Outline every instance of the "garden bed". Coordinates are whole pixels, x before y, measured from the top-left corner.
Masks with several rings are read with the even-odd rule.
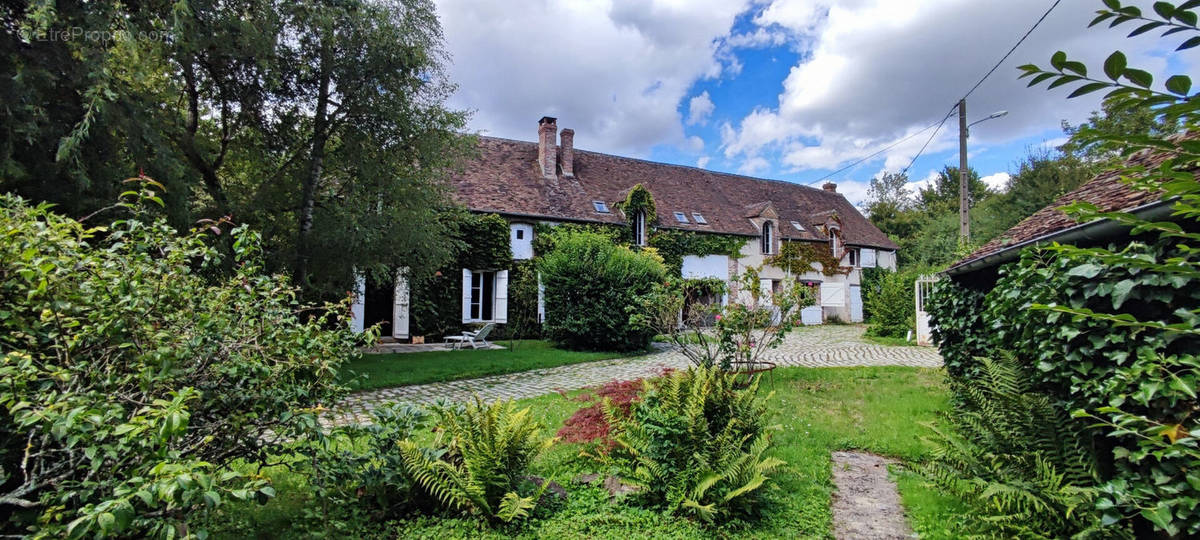
[[[772,424],[780,424],[771,454],[787,462],[774,473],[761,518],[751,521],[734,521],[706,529],[699,522],[609,501],[609,494],[600,485],[584,486],[572,482],[581,473],[604,472],[592,459],[579,455],[589,445],[557,443],[533,463],[531,472],[567,487],[569,499],[523,523],[493,527],[476,518],[446,515],[427,516],[387,523],[367,522],[352,524],[353,530],[330,529],[336,535],[430,538],[705,538],[715,536],[767,538],[828,537],[832,532],[831,495],[831,451],[847,449],[861,449],[907,462],[925,459],[929,451],[920,423],[934,420],[936,414],[948,408],[948,395],[939,370],[895,367],[814,369],[779,368],[768,402]],[[213,530],[215,537],[251,536],[290,537],[313,534],[312,526],[333,527],[346,526],[303,517],[320,511],[319,502],[305,497],[288,496],[273,500],[264,506],[240,505],[223,509]],[[953,501],[930,490],[910,473],[899,472],[899,486],[912,527],[924,538],[951,538],[958,535],[957,525],[964,519]],[[521,400],[550,434],[585,403],[573,398],[586,390]],[[277,485],[303,486],[306,479],[279,467],[268,472]]]

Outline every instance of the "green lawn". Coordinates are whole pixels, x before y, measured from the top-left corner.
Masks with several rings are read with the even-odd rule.
[[[554,348],[549,342],[538,340],[520,340],[513,349],[460,350],[397,354],[368,354],[343,366],[342,377],[354,390],[364,390],[483,377],[572,364],[630,356],[630,353],[569,351]],[[509,347],[509,341],[498,341],[499,346]]]
[[[888,346],[919,346],[914,342],[905,340],[904,338],[877,336],[873,336],[864,334],[863,339],[864,340],[871,343]]]
[[[355,536],[417,538],[556,538],[586,539],[714,538],[830,538],[832,520],[829,501],[832,493],[830,451],[846,449],[863,449],[911,463],[928,458],[929,446],[923,440],[927,430],[918,423],[931,421],[949,406],[941,370],[895,367],[822,369],[788,368],[777,371],[774,381],[764,380],[763,392],[771,392],[769,403],[773,422],[780,425],[772,453],[788,463],[774,474],[764,515],[757,520],[728,523],[713,531],[694,522],[610,502],[602,488],[574,485],[570,479],[583,472],[606,472],[594,460],[580,455],[583,445],[557,443],[534,463],[532,473],[556,480],[571,493],[566,504],[521,525],[491,528],[478,519],[448,516],[426,516],[385,524],[371,523],[366,531],[355,531]],[[912,525],[922,538],[961,538],[964,511],[956,502],[928,488],[921,479],[901,466],[893,470]],[[291,520],[308,509],[316,510],[314,502],[291,496],[280,488],[280,497],[264,506],[243,506],[229,511],[230,531],[214,531],[216,537],[250,536],[264,538],[286,538],[312,535],[316,531],[292,530]],[[551,433],[582,404],[570,399],[579,392],[552,394],[521,401]],[[302,485],[304,480],[280,468],[267,473],[283,488]]]

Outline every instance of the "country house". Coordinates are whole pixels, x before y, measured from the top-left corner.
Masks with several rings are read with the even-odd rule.
[[[574,130],[558,130],[555,117],[542,117],[537,124],[537,143],[479,136],[477,153],[450,182],[455,199],[474,213],[499,215],[508,223],[513,264],[534,259],[537,230],[564,224],[587,224],[626,228],[631,245],[654,246],[655,235],[672,231],[681,235],[715,235],[742,240],[735,253],[684,253],[678,268],[681,278],[727,280],[749,267],[759,267],[762,290],[771,290],[789,275],[809,285],[818,293],[819,306],[805,312],[805,323],[816,324],[831,319],[862,321],[861,269],[878,266],[895,269],[897,245],[874,226],[829,182],[820,189],[788,182],[749,177],[574,149]],[[451,284],[460,301],[460,323],[509,323],[510,268],[498,267],[452,269],[462,279]],[[356,328],[385,322],[384,335],[403,340],[417,334],[412,328],[422,325],[409,310],[415,299],[402,271],[394,287],[372,288],[360,279],[354,309]],[[623,204],[639,185],[653,197],[653,214]],[[544,313],[543,298],[539,293],[537,314]]]

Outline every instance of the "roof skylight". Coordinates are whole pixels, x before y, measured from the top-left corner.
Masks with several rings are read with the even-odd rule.
[[[707,224],[706,219],[700,213],[696,212],[692,212],[692,217],[695,222],[699,224]]]
[[[683,212],[673,212],[674,216],[678,223],[688,223],[688,220],[686,216]]]
[[[805,231],[805,229],[799,222],[795,221],[790,221],[791,224],[796,230],[801,231]]]
[[[601,213],[611,213],[607,206],[607,204],[603,201],[596,200],[592,202],[595,211]]]

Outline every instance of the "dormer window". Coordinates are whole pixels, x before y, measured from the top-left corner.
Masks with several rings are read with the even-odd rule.
[[[798,231],[804,232],[806,230],[805,229],[799,222],[795,221],[791,221],[790,224]]]
[[[592,202],[595,211],[599,213],[611,213],[607,206],[607,204],[603,201],[596,200]]]
[[[769,254],[773,253],[773,228],[772,223],[768,221],[763,224],[761,231],[761,254]]]
[[[677,222],[687,224],[688,220],[686,216],[683,212],[674,212],[673,214]]]
[[[694,221],[698,224],[707,224],[707,222],[703,215],[697,212],[692,212],[692,217]]]
[[[633,235],[635,244],[639,246],[646,246],[646,216],[644,211],[638,211],[633,220]]]

